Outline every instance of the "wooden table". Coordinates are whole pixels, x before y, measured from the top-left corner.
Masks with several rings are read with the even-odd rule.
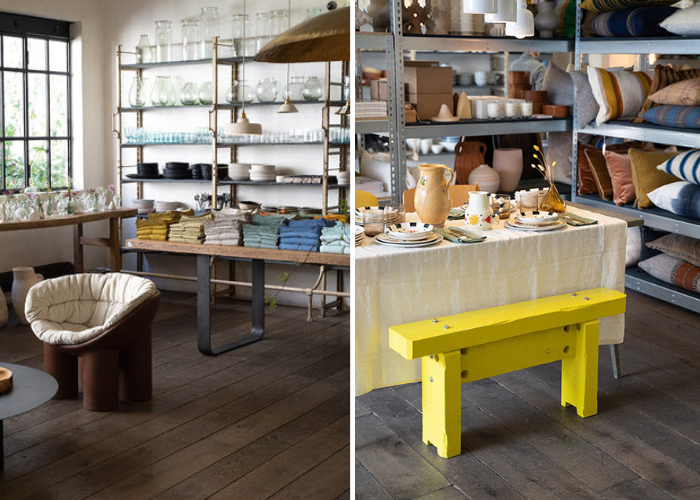
[[[0,223],[0,232],[5,231],[50,228],[74,225],[74,259],[75,271],[79,273],[84,271],[84,246],[96,246],[107,247],[110,252],[110,268],[113,273],[121,270],[120,235],[120,221],[124,218],[134,217],[137,213],[137,208],[121,208],[120,209],[85,213],[60,217],[53,217],[37,220]],[[109,238],[101,238],[87,237],[83,236],[83,223],[109,219]]]
[[[186,255],[195,255],[197,259],[197,291],[198,347],[201,354],[214,355],[229,351],[260,340],[264,333],[264,319],[265,261],[276,262],[326,265],[341,268],[350,268],[350,255],[341,254],[284,250],[222,245],[204,245],[140,239],[128,239],[125,244],[128,250],[159,252]],[[252,265],[252,325],[250,335],[243,339],[231,342],[215,347],[211,344],[210,306],[211,298],[210,279],[211,281],[210,262],[211,256],[232,260],[250,261]]]
[[[40,370],[19,365],[0,362],[0,366],[7,368],[13,372],[13,386],[9,391],[0,393],[0,471],[4,470],[3,427],[3,420],[26,412],[36,408],[52,398],[57,391],[59,385],[53,377]]]

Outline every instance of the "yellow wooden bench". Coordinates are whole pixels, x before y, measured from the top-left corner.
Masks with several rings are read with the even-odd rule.
[[[407,359],[422,358],[423,442],[435,445],[439,456],[447,458],[461,454],[461,405],[460,384],[562,359],[561,405],[575,405],[579,416],[588,417],[597,413],[598,358],[598,318],[625,313],[626,294],[605,288],[572,293],[395,326],[389,329],[390,347]]]

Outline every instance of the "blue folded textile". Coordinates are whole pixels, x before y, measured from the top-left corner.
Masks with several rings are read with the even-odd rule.
[[[319,244],[313,245],[307,245],[289,244],[281,243],[279,246],[280,249],[288,250],[307,251],[318,251],[320,246]]]
[[[319,238],[321,234],[321,228],[319,227],[304,228],[290,227],[281,227],[279,231],[280,236],[287,236],[308,237],[312,237]]]
[[[308,228],[319,227],[317,228],[329,227],[335,225],[335,221],[334,221],[321,218],[317,219],[297,220],[289,220],[289,227],[304,228]]]
[[[295,237],[280,237],[280,244],[290,244],[315,245],[320,244],[319,238],[315,238],[301,237],[293,236]]]

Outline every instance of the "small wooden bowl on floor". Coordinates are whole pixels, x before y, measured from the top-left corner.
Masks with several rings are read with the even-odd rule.
[[[1,367],[0,368],[0,393],[4,392],[12,388],[13,384],[12,375],[13,375],[11,370]]]

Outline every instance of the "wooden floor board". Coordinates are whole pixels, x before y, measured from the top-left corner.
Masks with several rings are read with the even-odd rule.
[[[599,414],[588,418],[579,418],[574,407],[563,408],[560,404],[561,363],[553,363],[497,376],[493,378],[462,385],[462,454],[448,460],[437,457],[434,447],[423,444],[421,437],[421,383],[379,389],[356,398],[356,436],[371,436],[362,440],[362,454],[357,448],[356,485],[358,498],[399,496],[404,490],[385,480],[386,466],[363,459],[384,452],[388,435],[407,443],[418,456],[410,458],[419,475],[429,475],[431,468],[451,484],[420,495],[412,491],[401,497],[430,499],[459,498],[458,493],[470,498],[529,498],[682,499],[700,499],[700,316],[628,290],[625,342],[619,347],[623,377],[614,380],[609,346],[601,346],[599,373]],[[384,427],[383,434],[372,437],[371,432],[377,425],[371,419],[378,419]]]
[[[203,356],[197,350],[195,296],[183,293],[165,292],[153,327],[154,399],[148,403],[120,404],[119,411],[103,413],[85,412],[79,400],[52,401],[34,411],[5,421],[6,469],[0,476],[0,499],[119,499],[176,498],[164,493],[180,484],[204,484],[207,470],[224,470],[225,464],[247,464],[218,485],[213,494],[246,474],[265,467],[266,463],[316,434],[332,433],[335,448],[327,457],[315,459],[310,449],[305,470],[294,469],[286,481],[276,477],[278,491],[291,487],[307,473],[325,464],[332,455],[349,462],[349,315],[345,313],[306,321],[306,309],[281,306],[266,313],[266,335],[263,341],[217,356]],[[225,342],[250,330],[250,302],[224,299],[212,306],[212,328],[218,329],[214,343]],[[10,325],[12,337],[10,356],[29,366],[42,367],[42,346],[25,325]],[[320,489],[335,497],[349,497],[349,464],[341,474],[330,475]]]

